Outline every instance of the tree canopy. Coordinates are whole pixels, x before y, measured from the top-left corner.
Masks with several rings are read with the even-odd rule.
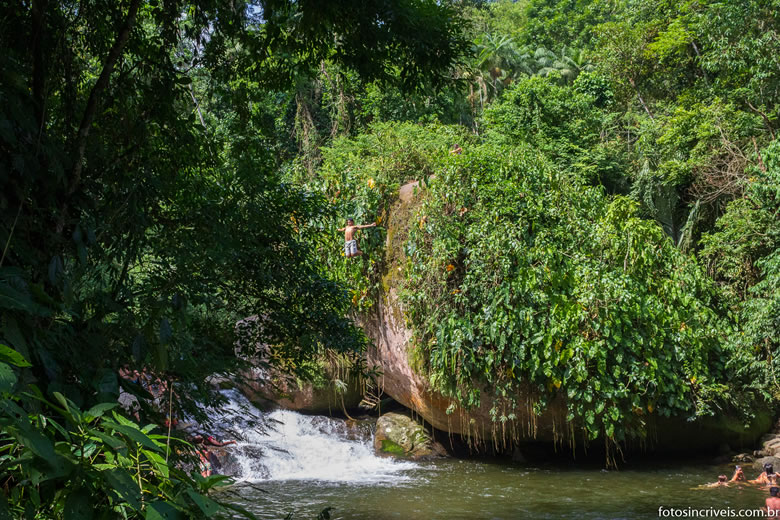
[[[167,419],[150,395],[117,375],[123,367],[143,369],[176,384],[168,408],[198,415],[199,405],[219,401],[209,376],[240,373],[246,366],[277,367],[305,379],[325,352],[347,353],[358,364],[367,339],[353,319],[377,305],[390,276],[399,281],[419,367],[434,387],[468,409],[484,391],[494,398],[497,425],[515,419],[500,412],[520,387],[533,389],[539,411],[554,399],[564,398],[572,431],[614,443],[645,435],[649,416],[698,417],[726,412],[748,422],[780,396],[776,373],[780,333],[780,153],[776,141],[780,79],[778,1],[540,0],[483,2],[419,0],[320,1],[30,0],[3,3],[0,13],[0,382],[0,473],[4,482],[0,511],[48,518],[92,508],[105,517],[172,511],[203,517],[214,512],[208,494],[217,481],[201,482],[176,469],[176,454],[157,426]],[[382,229],[401,183],[420,180],[425,192],[401,234],[389,238]],[[359,262],[342,258],[337,229],[345,215],[380,225],[360,238],[366,254]],[[113,408],[120,391],[136,394],[144,407],[135,422]],[[403,263],[386,265],[388,243],[403,248]]]

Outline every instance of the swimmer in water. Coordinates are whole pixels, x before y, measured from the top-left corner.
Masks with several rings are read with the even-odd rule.
[[[774,474],[773,467],[772,463],[767,463],[762,466],[764,470],[756,479],[748,481],[751,483],[756,484],[770,484],[770,480],[768,476]]]
[[[780,488],[774,486],[770,488],[770,496],[766,498],[765,504],[766,504],[765,508],[767,512],[767,518],[776,518],[780,517],[780,498],[778,495],[780,492]]]
[[[734,474],[731,479],[730,482],[746,482],[747,480],[745,476],[741,466],[737,465],[736,467],[735,465],[735,470]]]
[[[725,475],[719,475],[718,477],[718,481],[713,483],[707,484],[707,487],[717,487],[728,486],[729,482],[727,476]]]

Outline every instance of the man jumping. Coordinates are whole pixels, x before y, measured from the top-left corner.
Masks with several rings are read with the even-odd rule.
[[[337,229],[339,232],[344,231],[345,235],[345,256],[349,258],[360,255],[363,253],[358,248],[356,240],[354,238],[354,234],[355,230],[368,228],[376,226],[376,223],[365,225],[355,225],[353,218],[348,218],[347,220],[346,227]]]

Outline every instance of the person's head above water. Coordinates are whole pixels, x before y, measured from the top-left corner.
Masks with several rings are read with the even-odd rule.
[[[718,482],[726,482],[727,480],[727,476],[725,475],[719,475],[718,478]]]
[[[770,496],[775,497],[777,497],[780,492],[780,488],[774,486],[770,488]]]

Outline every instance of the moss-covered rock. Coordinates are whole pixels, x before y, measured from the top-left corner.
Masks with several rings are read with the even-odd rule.
[[[422,425],[405,415],[394,413],[389,413],[381,416],[377,422],[377,427],[374,439],[374,448],[379,455],[388,455],[418,460],[446,456],[446,450],[437,442],[431,436]]]

